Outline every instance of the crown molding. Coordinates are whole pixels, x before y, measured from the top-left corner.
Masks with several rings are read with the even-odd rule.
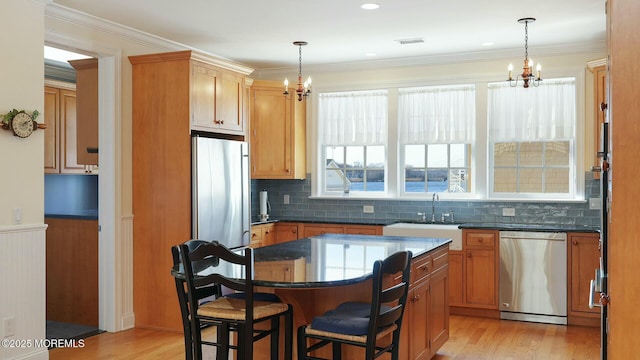
[[[414,57],[396,58],[316,65],[310,64],[305,64],[306,73],[340,72],[397,68],[458,63],[498,60],[521,59],[522,55],[522,48],[513,48],[442,54]],[[583,43],[577,43],[530,48],[530,53],[534,53],[536,57],[567,55],[602,51],[606,51],[606,40]],[[282,77],[292,72],[297,72],[298,68],[293,66],[272,68],[256,69],[253,75],[257,78],[277,78]]]
[[[591,71],[593,72],[596,67],[605,66],[606,66],[607,62],[607,59],[605,58],[599,58],[601,59],[597,59],[587,62],[587,68]]]
[[[47,18],[65,22],[103,33],[134,43],[147,47],[149,46],[161,49],[160,51],[176,51],[189,50],[193,51],[193,56],[199,60],[227,69],[239,72],[246,75],[252,73],[255,69],[227,58],[213,54],[170,40],[139,30],[107,20],[63,6],[51,2],[45,9],[45,31],[55,34],[55,30],[46,27],[46,21]]]

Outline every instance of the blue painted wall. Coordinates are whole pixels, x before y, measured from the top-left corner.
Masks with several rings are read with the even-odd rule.
[[[45,215],[90,215],[98,212],[98,175],[65,175],[47,174],[45,177]]]

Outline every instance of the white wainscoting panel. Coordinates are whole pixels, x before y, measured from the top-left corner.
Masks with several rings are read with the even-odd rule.
[[[23,340],[45,339],[46,323],[46,224],[31,224],[28,225],[0,226],[0,325],[7,318],[13,317],[15,321],[15,335],[6,339]],[[48,352],[46,348],[26,347],[2,347],[0,349],[0,359],[48,359]],[[0,326],[0,339],[5,339],[4,328]]]

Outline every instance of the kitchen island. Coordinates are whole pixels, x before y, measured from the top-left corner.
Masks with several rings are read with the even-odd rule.
[[[375,260],[384,258],[397,251],[412,250],[411,282],[401,337],[400,359],[427,359],[432,357],[448,338],[449,300],[448,249],[451,240],[442,238],[425,238],[336,234],[326,234],[254,249],[254,274],[255,284],[262,287],[260,291],[274,292],[285,302],[292,304],[294,309],[294,327],[310,322],[312,318],[346,301],[370,302],[372,266]],[[343,347],[343,358],[349,359],[362,358],[361,349],[353,347]],[[265,354],[268,343],[266,339],[256,343],[257,350],[254,354]],[[322,354],[328,358],[331,354]]]

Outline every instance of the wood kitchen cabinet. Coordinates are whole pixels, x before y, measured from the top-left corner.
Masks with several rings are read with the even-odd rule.
[[[297,223],[288,223],[284,222],[282,223],[278,222],[280,223],[276,223],[275,230],[275,234],[276,242],[279,243],[296,240],[299,238],[299,227]]]
[[[464,301],[464,305],[468,307],[475,307],[489,309],[498,309],[498,274],[497,267],[499,263],[498,252],[498,231],[492,230],[471,230],[463,229],[464,257],[464,275],[463,279]]]
[[[450,275],[449,280],[451,313],[461,315],[467,315],[499,318],[498,298],[499,234],[498,230],[470,229],[463,229],[463,242],[461,251],[450,251]]]
[[[451,306],[463,306],[463,287],[464,289],[463,280],[463,259],[464,261],[463,251],[450,250],[449,253],[450,292],[450,296],[449,300]]]
[[[344,234],[344,225],[334,224],[303,224],[303,237],[308,237],[331,233],[332,234]]]
[[[267,223],[265,224],[259,224],[251,226],[251,240],[250,247],[255,248],[263,246],[271,245],[276,243],[276,238],[275,223]]]
[[[99,327],[98,292],[98,220],[90,220],[46,217],[45,222],[48,226],[46,233],[46,310],[47,320]]]
[[[98,104],[99,100],[98,93],[98,59],[95,58],[68,61],[69,63],[76,71],[77,118],[77,131],[76,135],[77,149],[77,160],[78,164],[89,165],[98,165],[98,130],[99,126],[98,119]]]
[[[43,118],[46,125],[44,145],[44,172],[50,174],[95,174],[98,167],[81,165],[77,160],[77,145],[76,138],[77,129],[76,93],[74,84],[47,80],[44,90],[44,103]]]
[[[303,237],[308,237],[331,233],[334,234],[350,234],[373,235],[382,235],[382,226],[376,225],[362,225],[340,224],[308,224],[302,224],[303,230]]]
[[[374,225],[345,225],[345,230],[343,231],[347,234],[373,235],[382,235],[382,227]]]
[[[192,62],[215,65],[226,71],[236,70],[244,76],[251,70],[237,64],[203,56],[190,50],[170,53],[153,54],[128,57],[132,65],[132,161],[134,165],[132,169],[133,241],[133,266],[134,310],[136,317],[136,327],[160,329],[174,331],[182,331],[182,323],[173,280],[167,272],[172,266],[170,247],[191,239],[192,182],[191,155],[192,101],[195,96],[192,74]],[[237,133],[219,128],[210,128],[210,132],[220,132],[226,138],[240,139],[244,137],[229,135]]]
[[[411,334],[408,336],[402,336],[400,348],[400,359],[428,359],[432,358],[449,337],[449,283],[448,248],[444,247],[429,254],[413,259],[411,270],[411,284],[407,299],[407,303],[403,320],[403,334]]]
[[[306,101],[298,101],[293,97],[284,97],[283,92],[283,86],[281,82],[254,80],[251,89],[250,124],[252,179],[304,179],[306,175]]]
[[[197,130],[243,135],[246,116],[245,111],[244,98],[245,94],[244,75],[225,70],[202,62],[193,60],[191,66],[192,87],[191,92],[192,112],[191,117],[192,129]]]
[[[590,310],[588,298],[590,289],[590,281],[595,278],[595,269],[600,268],[599,261],[600,257],[599,248],[599,234],[595,233],[567,233],[568,259],[568,290],[567,294],[568,298],[568,324],[583,325],[600,326],[600,307],[595,307]],[[600,294],[595,294],[597,300]]]

